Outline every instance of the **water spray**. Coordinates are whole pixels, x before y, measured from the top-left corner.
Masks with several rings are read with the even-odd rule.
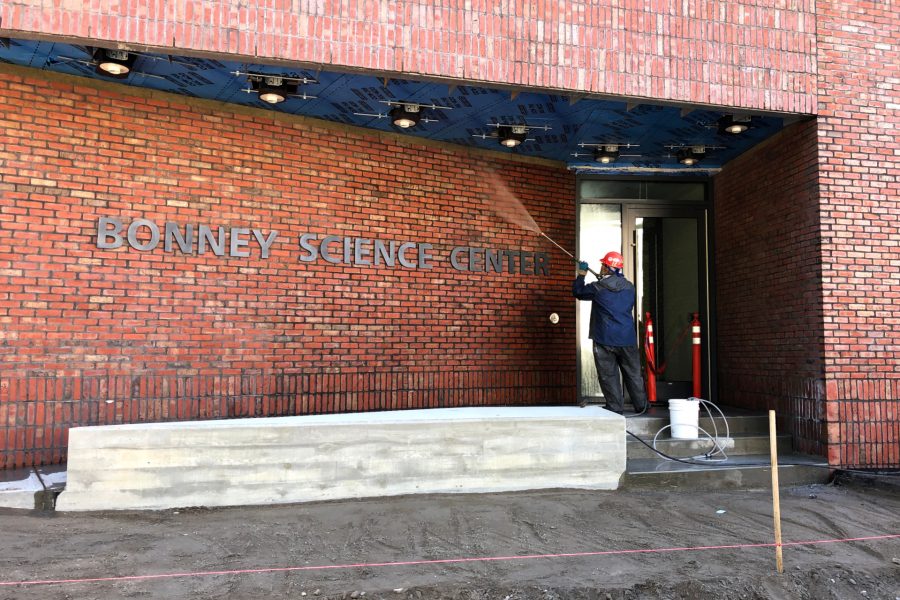
[[[502,179],[496,173],[491,171],[487,180],[492,180],[494,194],[489,202],[485,199],[486,204],[490,210],[508,222],[538,234],[544,237],[577,263],[583,262],[552,239],[541,230],[522,203],[509,189]],[[588,266],[589,271],[600,280],[600,275]]]

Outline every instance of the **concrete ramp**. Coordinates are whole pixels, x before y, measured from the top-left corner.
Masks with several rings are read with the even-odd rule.
[[[253,505],[427,493],[486,492],[559,488],[616,489],[626,464],[625,418],[597,407],[477,407],[267,418],[122,425],[74,428],[70,430],[66,489],[57,499],[57,510],[163,509],[179,507]]]

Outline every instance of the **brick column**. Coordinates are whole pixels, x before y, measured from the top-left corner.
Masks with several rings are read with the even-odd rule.
[[[900,45],[900,19],[891,4],[849,0],[817,1],[818,24],[820,197],[822,216],[822,267],[829,458],[833,464],[875,467],[900,465],[900,236],[900,193],[897,132],[900,122]]]

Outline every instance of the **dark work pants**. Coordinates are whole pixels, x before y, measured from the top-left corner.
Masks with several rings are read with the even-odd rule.
[[[624,409],[624,399],[622,387],[620,380],[620,373],[633,405],[636,412],[643,412],[647,406],[647,402],[643,380],[641,374],[641,367],[637,346],[607,346],[593,343],[593,353],[601,390],[605,398],[607,409],[612,411],[621,413]]]

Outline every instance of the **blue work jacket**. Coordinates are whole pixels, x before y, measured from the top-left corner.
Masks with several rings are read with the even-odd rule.
[[[609,346],[637,346],[637,341],[633,316],[633,310],[635,302],[635,287],[621,274],[613,274],[586,285],[584,275],[577,276],[573,285],[573,295],[580,300],[590,300],[592,304],[590,318],[589,337],[597,344]]]

